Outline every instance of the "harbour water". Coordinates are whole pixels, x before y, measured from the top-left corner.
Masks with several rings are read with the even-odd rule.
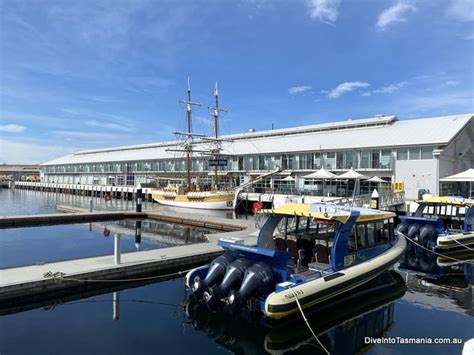
[[[183,278],[146,284],[138,283],[115,285],[99,294],[76,295],[74,299],[57,299],[31,310],[17,309],[0,310],[0,354],[29,354],[33,353],[64,354],[102,353],[125,354],[216,354],[225,353],[250,354],[280,353],[315,354],[323,352],[311,335],[300,316],[285,322],[268,324],[250,314],[232,318],[220,313],[210,314],[187,302]],[[461,354],[463,344],[427,344],[438,338],[466,341],[474,337],[474,312],[472,286],[472,268],[461,265],[450,265],[442,280],[438,277],[440,271],[402,268],[377,280],[372,284],[330,306],[308,313],[308,320],[325,346],[334,354],[346,354],[356,352],[371,354]],[[113,251],[113,241],[103,235],[103,224],[93,224],[92,229],[86,224],[0,230],[0,267],[105,254]],[[0,216],[55,212],[55,204],[72,204],[87,207],[87,200],[73,200],[73,196],[37,192],[0,190]],[[201,231],[186,231],[183,227],[155,226],[161,236],[184,241],[187,237],[194,242],[205,242]],[[126,251],[134,251],[133,221],[121,221],[122,225],[109,226],[122,230],[131,227],[123,246]],[[167,247],[165,242],[143,237],[140,248]],[[390,339],[384,344],[366,344],[366,337],[381,338]],[[422,344],[396,344],[403,340]],[[448,282],[454,279],[463,281]]]

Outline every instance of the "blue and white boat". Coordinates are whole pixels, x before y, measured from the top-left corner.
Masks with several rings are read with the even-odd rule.
[[[259,233],[256,245],[245,245],[243,240],[232,238],[219,240],[218,244],[224,248],[225,253],[213,260],[211,264],[193,269],[186,275],[186,285],[193,291],[193,297],[206,303],[210,310],[221,306],[234,313],[244,308],[251,311],[260,311],[267,317],[275,319],[283,318],[299,311],[299,305],[304,309],[315,306],[352,290],[370,281],[392,267],[402,256],[406,247],[405,238],[397,235],[394,230],[395,213],[363,208],[352,208],[323,204],[287,204],[273,210],[263,210],[259,212],[266,216],[266,220]]]
[[[435,196],[419,202],[419,205],[413,216],[400,216],[402,223],[397,226],[397,231],[404,234],[410,239],[414,241],[409,247],[410,252],[414,251],[419,254],[425,251],[434,251],[445,254],[447,253],[468,252],[472,257],[474,244],[474,200],[465,199],[457,197],[443,196]]]

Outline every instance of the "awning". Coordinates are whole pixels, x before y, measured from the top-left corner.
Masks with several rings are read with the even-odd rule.
[[[292,176],[288,176],[281,180],[282,181],[289,181],[291,182],[295,181],[295,178],[291,177]]]

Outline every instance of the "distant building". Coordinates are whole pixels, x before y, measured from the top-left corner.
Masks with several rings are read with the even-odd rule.
[[[0,164],[0,181],[7,181],[11,180],[20,181],[40,181],[40,169],[39,165],[18,165]]]
[[[265,182],[266,187],[278,187],[282,179],[290,173],[296,178],[296,187],[301,189],[310,188],[311,182],[299,178],[323,166],[336,174],[352,168],[368,176],[378,176],[387,181],[404,183],[407,199],[417,199],[419,189],[425,189],[439,195],[439,179],[474,167],[474,113],[453,116],[400,120],[395,116],[378,115],[374,118],[358,119],[267,131],[253,132],[223,136],[227,140],[222,142],[223,158],[228,164],[220,169],[221,179],[237,185],[249,180],[253,176],[280,167],[286,172]],[[171,150],[176,147],[177,142],[160,143],[83,151],[56,159],[41,165],[42,182],[113,185],[135,185],[153,178],[178,176],[184,172],[185,166],[184,158]],[[208,157],[200,156],[196,153],[193,158],[193,176],[200,176],[201,181],[211,181],[213,168],[208,165]],[[205,151],[210,149],[208,141],[196,144],[195,150]]]

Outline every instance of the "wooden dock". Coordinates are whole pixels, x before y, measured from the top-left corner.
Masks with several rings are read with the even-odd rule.
[[[87,280],[104,280],[104,288],[107,281],[137,278],[141,275],[161,275],[188,269],[198,265],[207,263],[215,257],[223,252],[222,248],[217,246],[217,241],[223,237],[233,237],[243,239],[246,244],[255,244],[257,231],[253,221],[247,220],[236,220],[185,213],[155,212],[84,212],[80,209],[72,208],[78,213],[71,213],[71,207],[57,209],[70,212],[47,215],[6,217],[0,218],[0,228],[18,227],[49,224],[74,223],[80,223],[93,221],[117,219],[144,218],[222,231],[221,232],[207,235],[208,243],[193,244],[152,250],[122,253],[120,265],[114,264],[114,255],[85,258],[28,266],[0,269],[0,308],[10,308],[17,305],[58,296],[58,293],[73,292],[85,292],[95,281]],[[111,287],[109,282],[106,287]]]

